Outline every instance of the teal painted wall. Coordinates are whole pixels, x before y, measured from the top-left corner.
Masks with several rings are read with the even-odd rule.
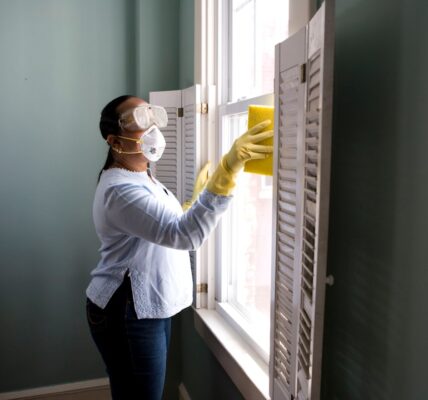
[[[181,0],[137,0],[137,21],[141,21],[137,25],[138,38],[137,75],[137,94],[143,98],[148,100],[150,91],[174,90],[178,89],[179,73],[179,46],[180,28],[179,13]]]
[[[98,129],[99,112],[107,102],[120,94],[140,92],[146,96],[149,90],[178,89],[178,3],[167,0],[2,0],[0,4],[0,109],[2,152],[0,159],[0,255],[0,392],[85,380],[105,376],[103,365],[88,332],[85,316],[85,290],[89,280],[89,273],[97,264],[99,243],[93,228],[91,210],[97,175],[105,159],[106,149]],[[167,391],[177,388],[180,363],[180,323],[174,320],[175,334],[172,340],[170,367],[168,371]],[[142,74],[140,60],[144,61]]]
[[[181,335],[182,355],[182,380],[192,400],[217,400],[221,399],[228,400],[244,400],[239,391],[217,360],[215,356],[207,346],[194,327],[193,313],[193,309],[187,309],[181,313],[181,325],[182,331]]]
[[[180,0],[179,19],[180,26],[179,41],[179,88],[182,89],[192,86],[194,83],[194,0]]]
[[[324,385],[323,398],[327,400],[371,399],[376,400],[423,400],[428,398],[428,382],[426,378],[428,315],[428,266],[426,255],[428,208],[428,170],[427,165],[428,133],[428,81],[425,74],[428,69],[428,32],[425,27],[428,19],[428,2],[412,0],[405,3],[397,0],[336,0],[336,37],[333,148],[328,269],[335,277],[335,285],[327,290],[326,323],[323,378]]]
[[[147,0],[12,0],[0,2],[0,103],[1,136],[3,152],[0,162],[1,195],[0,200],[0,272],[0,392],[96,378],[106,375],[88,332],[84,312],[84,293],[91,271],[98,259],[98,241],[92,226],[91,205],[98,171],[106,153],[97,126],[100,109],[111,98],[130,91],[147,98],[149,90],[166,90],[191,86],[193,78],[193,29],[186,22],[193,14],[193,1]],[[328,268],[337,280],[327,293],[323,381],[324,400],[382,399],[426,399],[428,391],[424,362],[428,355],[426,332],[428,328],[427,314],[423,308],[427,301],[428,268],[424,256],[428,198],[426,169],[428,84],[424,72],[428,70],[427,31],[422,29],[428,16],[427,4],[413,0],[404,8],[398,0],[373,2],[366,0],[337,0],[335,82],[330,238]],[[178,381],[183,381],[193,399],[241,399],[237,389],[195,331],[190,308],[174,320],[165,398],[174,398]]]

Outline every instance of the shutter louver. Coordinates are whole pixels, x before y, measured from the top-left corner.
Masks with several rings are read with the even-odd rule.
[[[277,46],[275,99],[277,112],[278,151],[275,157],[276,202],[275,277],[275,300],[272,314],[273,322],[271,366],[272,375],[271,392],[273,400],[285,399],[316,400],[320,398],[320,387],[324,302],[325,293],[328,222],[331,131],[333,59],[333,35],[334,1],[326,0],[306,28]],[[306,79],[301,79],[299,74],[302,69],[306,71]],[[283,352],[289,343],[289,352]],[[307,68],[300,68],[305,62]]]
[[[169,91],[165,92],[150,92],[150,103],[162,106],[166,109],[168,116],[168,125],[164,128],[160,128],[165,138],[166,146],[164,153],[160,160],[155,163],[150,163],[150,167],[153,175],[175,195],[180,202],[182,200],[181,179],[181,149],[182,135],[181,118],[178,117],[178,110],[181,106],[181,91]]]
[[[302,245],[301,286],[301,301],[299,327],[298,362],[298,398],[307,398],[308,394],[309,381],[311,374],[312,333],[314,280],[316,245],[316,232],[317,218],[316,214],[318,173],[319,141],[319,114],[320,78],[320,56],[319,51],[313,58],[308,60],[307,96],[306,109],[304,159],[304,182],[303,203],[304,207],[303,216]]]
[[[304,105],[304,86],[301,82],[300,75],[300,67],[305,61],[305,53],[306,31],[302,30],[291,38],[276,48],[276,80],[275,84],[276,122],[277,131],[275,147],[278,151],[275,155],[275,183],[276,192],[273,199],[276,204],[275,259],[275,278],[273,284],[275,292],[275,303],[272,311],[273,315],[273,346],[271,358],[271,375],[273,379],[273,398],[284,399],[290,399],[295,390],[295,374],[297,338],[297,315],[299,296],[299,282],[296,269],[299,261],[300,253],[299,239],[301,230],[300,217],[302,213],[299,192],[301,181],[299,174],[299,133],[302,129],[302,112]],[[284,56],[289,52],[295,54],[294,58],[285,59]]]

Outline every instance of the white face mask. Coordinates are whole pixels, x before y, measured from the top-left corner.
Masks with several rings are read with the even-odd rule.
[[[145,132],[141,138],[142,142],[141,142],[141,149],[144,156],[150,161],[155,162],[159,160],[162,156],[166,146],[166,142],[164,137],[162,133],[157,126],[154,126]]]
[[[161,157],[163,153],[166,146],[166,142],[164,137],[162,133],[156,125],[154,125],[144,132],[140,139],[136,139],[122,136],[117,136],[120,138],[133,141],[140,144],[141,148],[141,151],[135,152],[127,152],[119,150],[113,149],[119,153],[124,154],[143,154],[149,161],[154,162],[158,161]]]

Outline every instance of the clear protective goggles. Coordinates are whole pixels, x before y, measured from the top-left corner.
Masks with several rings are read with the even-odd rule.
[[[162,107],[153,105],[147,103],[134,108],[127,111],[122,114],[119,119],[119,125],[122,129],[130,131],[134,131],[145,130],[154,125],[160,128],[166,127],[168,122],[168,118],[166,110]]]

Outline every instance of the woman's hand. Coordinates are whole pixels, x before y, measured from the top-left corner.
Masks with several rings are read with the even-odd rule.
[[[270,125],[270,121],[266,120],[256,125],[236,139],[228,153],[224,155],[214,173],[209,180],[207,184],[207,190],[218,195],[230,196],[236,184],[235,179],[237,174],[244,166],[246,161],[266,158],[272,154],[273,150],[273,146],[269,145],[261,145],[256,143],[273,136],[273,131],[260,132]]]
[[[208,172],[212,163],[209,160],[200,171],[196,179],[191,200],[187,200],[182,206],[183,211],[185,211],[190,208],[193,203],[194,202],[205,187],[207,183],[209,178],[209,174]]]
[[[270,120],[266,120],[251,128],[235,140],[230,150],[224,157],[224,167],[230,170],[230,172],[235,173],[239,172],[244,166],[246,161],[258,159],[264,159],[271,155],[273,151],[273,146],[256,144],[257,143],[273,136],[273,131],[260,132],[272,123]]]

